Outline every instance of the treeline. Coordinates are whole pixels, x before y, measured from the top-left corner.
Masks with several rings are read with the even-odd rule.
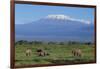
[[[18,44],[20,45],[25,44],[42,44],[44,42],[40,41],[31,41],[22,40],[15,42],[15,45]]]
[[[19,44],[18,45],[26,44],[30,44],[30,45],[34,44],[35,45],[47,43],[48,45],[53,44],[65,45],[66,44],[70,45],[75,44],[81,44],[92,45],[94,43],[90,42],[78,42],[74,41],[62,42],[55,42],[51,41],[49,42],[37,41],[31,41],[22,40],[15,42],[15,45]]]

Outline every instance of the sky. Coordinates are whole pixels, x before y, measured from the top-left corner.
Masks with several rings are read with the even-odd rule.
[[[81,8],[77,7],[69,7],[65,6],[67,7],[63,6],[55,6],[41,5],[36,5],[22,4],[15,4],[15,24],[20,24],[29,23],[40,19],[45,17],[49,15],[55,14],[56,15],[60,14],[72,17],[76,19],[82,19],[88,21],[90,21],[92,24],[94,21],[94,8],[85,8],[79,7]]]

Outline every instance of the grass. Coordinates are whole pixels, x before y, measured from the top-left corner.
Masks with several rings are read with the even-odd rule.
[[[94,53],[94,48],[95,47],[84,44],[72,44],[70,45],[66,44],[62,45],[56,44],[49,44],[49,45],[45,43],[43,44],[36,44],[38,45],[32,44],[25,44],[19,45],[18,43],[15,47],[15,65],[29,65],[33,64],[31,65],[38,64],[67,64],[81,62],[86,62],[93,61],[95,60],[94,56],[95,58]],[[78,48],[82,50],[83,54],[84,55],[80,58],[78,57],[74,57],[71,52],[73,48]],[[45,56],[39,56],[36,54],[36,50],[40,48],[43,49],[51,55]],[[27,56],[25,55],[25,51],[27,48],[31,48],[32,50],[32,54],[31,56]]]

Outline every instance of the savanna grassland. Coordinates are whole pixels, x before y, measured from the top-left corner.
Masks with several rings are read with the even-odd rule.
[[[36,42],[19,41],[20,42],[16,42],[15,45],[15,64],[16,66],[21,65],[27,65],[42,64],[69,64],[76,63],[87,62],[91,62],[95,61],[95,57],[94,52],[95,49],[93,48],[95,48],[93,44],[89,43],[83,43],[67,42],[38,42],[34,41]],[[80,57],[73,56],[72,51],[73,49],[77,49],[77,48],[81,50],[82,52],[82,56]],[[36,50],[38,49],[42,49],[48,53],[49,53],[49,55],[43,56],[38,56]],[[26,57],[25,52],[27,48],[29,48],[33,51],[32,52],[31,56],[27,56]]]

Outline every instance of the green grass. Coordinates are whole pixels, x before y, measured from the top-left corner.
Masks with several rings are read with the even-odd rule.
[[[28,44],[25,44],[21,45],[17,44],[15,47],[15,61],[16,59],[15,65],[23,65],[38,64],[60,64],[64,63],[65,64],[78,62],[82,61],[80,62],[85,62],[94,61],[95,57],[94,59],[95,55],[94,57],[94,50],[93,46],[89,46],[84,44],[74,44],[70,45],[66,44],[64,45],[54,44],[50,44],[50,45],[43,43],[45,44],[40,44],[42,45],[38,44],[37,45],[31,44],[32,45]],[[78,48],[82,50],[83,54],[84,55],[80,58],[78,57],[74,57],[71,52],[73,48]],[[51,55],[47,56],[39,56],[36,54],[36,50],[40,48],[43,49]],[[25,56],[25,51],[27,48],[31,48],[32,50],[32,55],[30,56]]]

